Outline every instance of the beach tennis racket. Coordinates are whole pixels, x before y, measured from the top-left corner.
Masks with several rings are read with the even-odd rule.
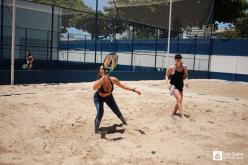
[[[22,67],[22,69],[26,70],[27,68],[27,64],[23,64]]]
[[[114,53],[112,53],[108,54],[104,59],[103,64],[104,73],[105,75],[109,75],[116,67],[118,63],[118,55]]]
[[[174,85],[170,85],[169,90],[170,96],[172,96],[174,92],[175,88],[175,86]]]

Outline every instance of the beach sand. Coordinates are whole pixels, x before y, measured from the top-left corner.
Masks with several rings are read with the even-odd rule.
[[[164,81],[128,81],[124,83],[132,87],[136,87],[142,91],[142,96],[116,87],[113,94],[122,113],[127,118],[128,126],[122,126],[119,120],[106,105],[101,125],[103,134],[94,134],[94,121],[96,113],[93,97],[92,83],[45,84],[20,85],[12,86],[0,86],[0,165],[27,165],[38,164],[55,165],[59,164],[70,165],[78,165],[87,164],[92,165],[138,164],[142,165],[173,164],[195,165],[212,164],[247,164],[248,160],[248,83],[241,83],[216,80],[190,80],[190,89],[184,89],[183,107],[188,118],[182,119],[178,116],[170,116],[172,110],[175,103],[174,97],[170,96]],[[226,158],[232,160],[213,161],[213,151],[222,151],[227,154],[241,154],[233,158],[225,154]]]

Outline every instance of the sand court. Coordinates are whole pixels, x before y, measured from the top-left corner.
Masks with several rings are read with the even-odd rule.
[[[243,83],[218,80],[190,80],[190,89],[184,88],[183,106],[187,117],[183,120],[178,116],[169,116],[175,104],[175,98],[170,96],[166,87],[165,82],[161,81],[126,81],[125,84],[136,87],[142,91],[141,96],[116,87],[113,94],[122,113],[127,119],[128,125],[124,126],[109,108],[105,105],[104,117],[100,125],[102,134],[94,134],[94,121],[96,113],[93,97],[92,83],[45,84],[20,85],[12,86],[0,86],[0,164],[71,164],[75,165],[80,164],[186,164],[214,164],[212,151],[222,151],[228,153],[243,153],[242,160],[222,160],[222,164],[246,164],[248,157],[248,83]]]

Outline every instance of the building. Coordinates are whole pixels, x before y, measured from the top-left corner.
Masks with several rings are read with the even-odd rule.
[[[61,16],[62,12],[60,8],[54,7],[47,5],[34,3],[29,1],[17,0],[16,3],[16,59],[21,59],[25,57],[26,52],[31,52],[35,59],[44,60],[58,60],[58,43],[60,34]],[[1,27],[0,34],[1,49],[2,49],[0,53],[2,58],[6,59],[10,58],[11,50],[11,35],[12,13],[12,0],[0,0],[0,23]]]

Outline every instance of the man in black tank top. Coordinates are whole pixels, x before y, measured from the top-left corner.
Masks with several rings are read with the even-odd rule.
[[[175,57],[175,65],[169,67],[167,70],[165,77],[166,82],[169,88],[170,94],[170,95],[174,95],[176,99],[176,103],[174,108],[173,115],[176,115],[179,109],[180,115],[183,119],[184,115],[184,113],[182,104],[183,96],[183,90],[184,84],[187,88],[188,86],[188,70],[186,65],[183,65],[182,61],[182,57],[180,54],[176,54]]]

